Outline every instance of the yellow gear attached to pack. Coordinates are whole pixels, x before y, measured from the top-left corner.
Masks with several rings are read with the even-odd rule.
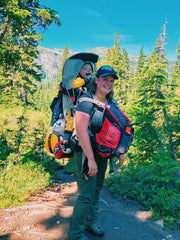
[[[85,80],[83,78],[79,77],[77,77],[73,82],[73,88],[75,89],[81,87],[85,85]]]
[[[46,148],[48,152],[53,153],[54,153],[54,149],[56,144],[60,141],[59,137],[54,133],[51,132],[46,139],[45,145],[45,149]]]
[[[68,131],[73,132],[74,126],[74,122],[73,109],[69,109],[66,115],[66,123],[65,130]]]

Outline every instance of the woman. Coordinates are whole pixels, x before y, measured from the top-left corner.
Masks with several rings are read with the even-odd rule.
[[[75,115],[75,119],[76,129],[82,151],[75,153],[75,161],[77,170],[77,174],[76,174],[79,193],[79,196],[76,202],[70,224],[68,236],[68,240],[89,240],[84,234],[84,230],[88,230],[97,236],[104,236],[104,229],[99,225],[98,220],[98,204],[100,191],[103,185],[105,173],[107,166],[107,161],[98,156],[92,149],[88,131],[89,122],[94,105],[90,102],[80,102],[77,107]],[[113,92],[114,81],[118,78],[114,69],[111,66],[107,65],[101,67],[97,72],[96,77],[94,83],[93,94],[85,94],[86,97],[94,98],[100,102],[106,104],[111,104]],[[84,170],[85,178],[81,171],[82,159],[82,155],[84,151],[86,158],[84,166]],[[119,166],[122,165],[125,159],[125,155],[121,155],[119,161]]]

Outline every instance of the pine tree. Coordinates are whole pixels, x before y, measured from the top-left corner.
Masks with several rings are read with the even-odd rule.
[[[138,139],[138,143],[137,145],[139,150],[146,159],[153,159],[154,153],[163,154],[170,152],[171,157],[174,158],[174,150],[172,138],[172,131],[169,120],[167,98],[167,88],[168,76],[167,71],[168,67],[167,62],[163,54],[161,57],[161,49],[157,50],[157,46],[159,43],[158,39],[154,52],[147,58],[147,62],[144,67],[144,74],[140,76],[138,84],[137,93],[138,91],[136,103],[134,106],[136,118],[137,127],[136,134]],[[146,135],[143,134],[146,132]]]
[[[146,58],[143,52],[143,46],[140,50],[138,58],[137,67],[136,65],[135,73],[136,77],[138,77],[142,76],[145,63],[145,60]]]
[[[132,103],[131,101],[130,105],[137,100],[135,99],[138,98],[138,92],[140,87],[141,79],[143,78],[144,72],[144,68],[146,60],[146,55],[145,57],[143,50],[143,46],[140,50],[137,63],[135,70],[134,75],[132,78]]]
[[[112,54],[110,55],[112,56],[111,63],[115,70],[118,71],[120,61],[122,57],[121,55],[120,42],[120,36],[118,32],[119,31],[116,31],[116,35],[114,45],[112,49],[111,50]]]
[[[116,33],[116,34],[113,48],[107,51],[105,62],[109,65],[110,65],[114,68],[117,73],[117,74],[119,77],[119,79],[115,81],[114,90],[116,100],[120,103],[121,97],[120,98],[121,92],[121,83],[120,79],[121,67],[121,61],[122,55],[121,57],[120,40],[120,36],[117,30]]]
[[[63,67],[65,62],[69,57],[70,54],[68,48],[66,44],[65,46],[62,58],[61,64],[59,69],[58,70],[56,81],[56,84],[55,84],[58,89],[58,87],[59,85],[62,80],[62,75]]]
[[[105,62],[106,60],[105,64],[110,65],[112,64],[112,53],[111,49],[108,49],[106,53],[106,55]]]
[[[121,102],[123,105],[127,105],[129,100],[131,99],[132,91],[132,83],[133,85],[132,78],[132,73],[130,71],[130,63],[128,55],[125,49],[123,49],[122,52],[122,62],[121,67],[122,71],[121,72],[121,80],[123,83],[123,85],[121,87]]]
[[[0,49],[1,53],[0,58],[0,77],[2,80],[0,84],[1,92],[1,100],[12,103],[12,98],[17,102],[21,101],[24,103],[28,103],[28,95],[30,96],[36,89],[36,82],[41,80],[41,68],[35,61],[38,56],[38,52],[37,48],[38,44],[43,38],[41,35],[42,31],[46,30],[48,26],[53,23],[60,25],[59,18],[55,11],[47,7],[43,7],[39,4],[39,0],[24,1],[16,0],[6,0],[0,3],[0,13],[1,17],[0,22]]]
[[[126,105],[127,103],[128,96],[130,89],[129,79],[130,77],[130,65],[128,55],[125,49],[124,48],[122,52],[120,46],[120,36],[117,30],[116,33],[116,34],[113,48],[107,50],[106,57],[104,61],[99,61],[98,63],[98,67],[99,67],[104,64],[111,65],[115,70],[116,71],[119,78],[119,79],[115,81],[114,90],[114,95],[119,104]]]
[[[156,43],[155,47],[155,51],[160,57],[161,53],[161,39],[159,38]]]
[[[101,66],[106,65],[112,65],[112,53],[111,49],[107,49],[106,54],[104,59],[100,59],[99,57],[97,64],[97,68],[98,70]]]

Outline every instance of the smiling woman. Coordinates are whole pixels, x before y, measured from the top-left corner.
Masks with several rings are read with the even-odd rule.
[[[95,83],[97,84],[96,99],[100,101],[106,101],[103,103],[107,103],[106,96],[106,94],[109,94],[113,88],[114,84],[114,81],[118,78],[116,74],[116,73],[113,68],[108,65],[106,65],[102,67],[97,71]]]
[[[98,219],[98,207],[99,197],[100,191],[103,185],[105,173],[107,166],[107,159],[97,154],[94,148],[91,144],[89,133],[89,124],[91,120],[91,114],[94,110],[94,104],[90,101],[87,100],[83,102],[79,101],[76,111],[75,116],[75,121],[76,129],[79,141],[81,148],[78,152],[75,152],[76,176],[79,192],[79,196],[76,202],[70,224],[69,231],[68,240],[74,240],[78,239],[85,240],[89,240],[84,234],[84,229],[88,230],[97,236],[104,236],[104,231],[103,227],[99,224]],[[97,72],[92,89],[95,102],[97,99],[100,104],[107,104],[111,105],[113,100],[112,96],[112,92],[114,84],[115,79],[119,79],[118,78],[115,71],[111,66],[107,65],[101,67]],[[119,164],[122,165],[125,159],[125,154],[119,155]],[[82,97],[91,98],[93,101],[91,92],[87,92],[86,94],[82,95]]]
[[[103,96],[109,93],[110,89],[111,91],[114,85],[114,79],[113,77],[109,75],[109,76],[100,77],[97,81],[96,79],[96,83],[98,87],[97,88],[98,90],[96,94],[96,99],[99,101],[101,101],[101,96]],[[102,99],[102,102],[106,104],[107,102],[107,100],[106,99]]]

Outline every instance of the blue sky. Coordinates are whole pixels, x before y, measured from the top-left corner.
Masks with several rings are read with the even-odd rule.
[[[156,41],[160,37],[161,29],[165,22],[166,17],[167,19],[167,23],[166,27],[167,37],[165,49],[166,57],[170,60],[176,60],[176,51],[180,38],[180,0],[108,0],[40,0],[40,3],[57,11],[61,22],[61,28],[54,25],[50,26],[44,34],[44,38],[43,42],[40,42],[40,46],[51,48],[57,48],[64,49],[65,45],[67,45],[68,49],[79,52],[98,47],[102,47],[113,48],[116,32],[117,30],[120,35],[120,47],[125,49],[129,55],[135,56],[139,55],[140,48],[144,47],[144,53],[149,55],[154,48]]]

